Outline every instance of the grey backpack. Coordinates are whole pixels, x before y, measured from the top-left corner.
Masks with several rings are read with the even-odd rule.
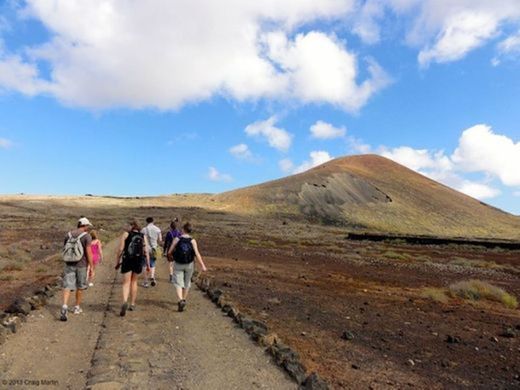
[[[69,232],[68,237],[63,249],[62,254],[62,258],[64,262],[71,263],[76,263],[80,261],[84,255],[84,250],[83,245],[81,242],[81,238],[87,234],[86,232],[81,233],[79,236],[75,237],[72,236],[71,232]]]

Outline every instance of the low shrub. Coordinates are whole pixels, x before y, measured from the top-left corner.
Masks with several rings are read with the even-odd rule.
[[[496,263],[492,261],[478,260],[473,260],[460,257],[454,257],[449,263],[449,264],[454,265],[465,267],[483,268],[488,269],[499,269],[503,267],[501,266]]]
[[[449,298],[446,293],[447,292],[443,289],[437,288],[433,288],[429,287],[431,288],[424,288],[421,294],[421,297],[431,299],[437,302],[446,303],[448,302]]]
[[[388,251],[383,253],[383,256],[388,259],[404,261],[409,259],[409,257],[407,254],[394,252],[392,251]]]
[[[514,309],[519,306],[516,298],[501,288],[480,280],[469,280],[467,281],[460,281],[449,286],[449,291],[451,296],[469,300],[479,301],[483,299],[502,303],[506,307]]]

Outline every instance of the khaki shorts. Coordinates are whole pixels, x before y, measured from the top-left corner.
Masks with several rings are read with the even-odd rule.
[[[87,281],[87,267],[79,267],[75,264],[66,264],[65,267],[63,277],[63,288],[73,291],[77,289],[83,290],[88,288]]]
[[[194,270],[194,262],[187,264],[183,264],[175,262],[174,265],[174,274],[173,283],[176,287],[188,289],[191,285],[191,280]]]

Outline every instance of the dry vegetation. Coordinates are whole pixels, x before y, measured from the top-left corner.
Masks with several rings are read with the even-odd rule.
[[[460,281],[449,286],[449,292],[451,296],[474,301],[484,300],[488,300],[502,303],[506,307],[513,309],[518,308],[518,303],[517,298],[502,289],[487,282],[479,280],[469,280],[467,281]]]
[[[173,216],[194,222],[196,237],[210,268],[209,277],[246,313],[263,321],[299,352],[309,370],[317,370],[336,388],[352,388],[353,383],[362,388],[405,388],[411,386],[422,388],[505,388],[515,381],[514,376],[520,365],[520,338],[493,341],[505,327],[520,327],[520,318],[515,297],[520,296],[520,251],[487,249],[465,245],[429,246],[413,245],[402,242],[355,242],[344,239],[349,231],[369,227],[380,230],[447,235],[511,236],[520,234],[520,220],[477,202],[383,159],[372,157],[339,160],[285,180],[221,195],[177,195],[169,197],[120,199],[111,197],[6,197],[0,200],[0,278],[2,285],[0,300],[4,306],[16,296],[44,285],[60,273],[62,265],[55,255],[60,249],[64,234],[82,214],[94,222],[105,242],[117,237],[124,223],[132,217],[142,220],[151,214],[164,230]],[[351,193],[340,199],[351,199],[350,203],[328,208],[311,207],[314,201],[322,201],[330,187],[332,200],[349,176],[353,175],[358,191],[370,185],[393,199],[389,202],[380,197],[378,202],[359,203]],[[445,337],[454,333],[465,342],[446,346]],[[353,332],[355,338],[347,342],[340,337],[344,331]],[[303,183],[305,187],[305,204],[297,204]],[[349,174],[329,180],[339,169]],[[334,220],[327,214],[331,210],[339,211]],[[494,307],[484,302],[501,302]],[[302,206],[312,214],[302,214]],[[502,370],[505,361],[510,369]],[[314,223],[325,220],[331,224]]]

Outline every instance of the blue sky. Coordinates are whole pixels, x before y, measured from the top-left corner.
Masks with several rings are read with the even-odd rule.
[[[153,9],[144,3],[128,1],[8,1],[0,2],[0,166],[0,193],[149,195],[191,192],[218,192],[274,179],[310,168],[329,159],[351,154],[374,153],[384,155],[436,180],[510,212],[520,215],[520,76],[520,4],[515,0],[491,4],[482,0],[366,0],[298,0],[250,2],[198,0],[191,2],[158,0]]]

